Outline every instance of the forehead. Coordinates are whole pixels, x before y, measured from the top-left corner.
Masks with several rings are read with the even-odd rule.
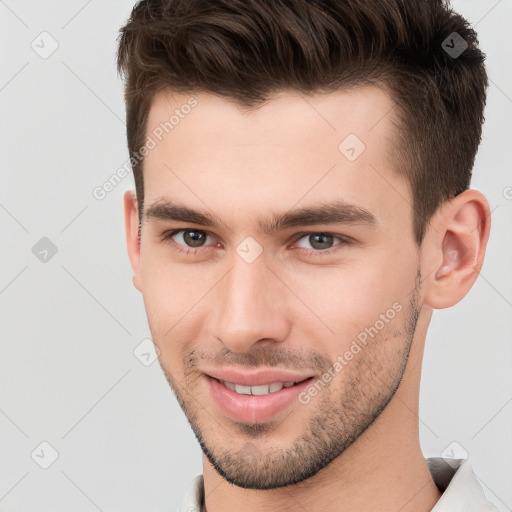
[[[382,88],[371,86],[360,86],[349,89],[319,94],[305,95],[295,91],[281,91],[270,96],[264,103],[254,107],[241,106],[233,100],[204,92],[189,94],[162,91],[153,97],[151,104],[146,131],[149,136],[152,130],[167,122],[164,136],[172,133],[174,140],[186,137],[190,134],[186,127],[192,128],[198,136],[207,136],[212,134],[229,136],[232,141],[262,143],[270,141],[283,144],[297,142],[306,128],[310,135],[313,130],[317,135],[338,133],[339,138],[346,131],[368,139],[368,132],[382,135],[393,130],[392,121],[395,117],[394,102]],[[188,118],[193,118],[196,122],[191,121],[183,122]]]
[[[393,148],[395,124],[393,101],[383,90],[375,87],[358,87],[350,90],[323,94],[303,95],[293,91],[280,92],[271,97],[260,107],[248,110],[227,99],[203,92],[193,94],[159,93],[153,100],[148,119],[146,135],[154,140],[156,146],[145,156],[144,171],[145,206],[165,197],[204,210],[206,204],[220,216],[238,213],[239,219],[262,218],[261,212],[290,208],[294,205],[309,206],[322,201],[338,199],[355,204],[373,213],[377,219],[394,212],[403,216],[412,205],[408,183],[396,174]]]

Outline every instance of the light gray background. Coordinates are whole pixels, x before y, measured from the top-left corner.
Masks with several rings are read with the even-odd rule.
[[[0,155],[1,161],[0,216],[2,235],[0,290],[2,338],[0,358],[0,511],[7,512],[143,511],[175,511],[191,478],[201,471],[201,451],[156,361],[148,367],[133,355],[134,350],[149,334],[142,299],[133,286],[125,249],[121,197],[133,185],[129,176],[101,202],[91,193],[127,161],[122,85],[116,75],[114,59],[118,29],[129,15],[133,2],[128,0],[50,1],[0,0]],[[476,25],[491,81],[483,140],[476,163],[473,185],[488,197],[492,211],[492,230],[484,267],[469,295],[455,307],[435,312],[427,340],[420,403],[420,435],[425,456],[469,453],[472,464],[488,498],[503,511],[512,509],[512,407],[511,358],[512,288],[511,275],[512,207],[512,59],[510,55],[510,35],[512,31],[512,0],[459,0],[452,5]],[[42,237],[48,237],[59,251],[43,263],[31,250]],[[45,30],[58,42],[58,49],[45,60],[31,48],[32,40],[39,52],[51,50],[51,41]],[[39,465],[51,462],[51,449],[39,443],[47,441],[59,454],[48,470]]]

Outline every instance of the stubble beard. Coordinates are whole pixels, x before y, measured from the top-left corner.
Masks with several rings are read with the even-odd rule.
[[[202,405],[195,399],[194,379],[185,379],[185,386],[180,385],[164,367],[160,361],[163,372],[188,420],[203,452],[217,472],[228,482],[242,488],[264,490],[294,485],[306,480],[325,468],[355,442],[379,416],[394,396],[405,371],[419,315],[418,299],[422,274],[418,270],[416,285],[404,314],[402,327],[393,331],[391,327],[385,328],[361,350],[325,388],[306,405],[295,405],[291,412],[279,422],[274,421],[253,424],[232,422],[245,441],[239,449],[233,448],[239,440],[217,423],[212,412],[201,414]],[[270,449],[263,448],[263,440],[272,441],[272,433],[283,422],[291,419],[296,407],[315,407],[315,411],[298,437],[287,448],[273,445]],[[217,438],[224,436],[224,444],[213,443],[209,431],[217,427]],[[195,375],[193,368],[187,368],[184,375]]]

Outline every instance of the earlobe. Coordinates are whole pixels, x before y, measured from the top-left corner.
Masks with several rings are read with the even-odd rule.
[[[123,198],[124,206],[124,211],[125,231],[128,254],[132,269],[132,280],[135,287],[141,292],[140,275],[140,243],[138,234],[139,232],[139,219],[137,201],[135,193],[131,191],[126,191]]]
[[[490,207],[484,195],[475,190],[467,190],[454,198],[435,215],[432,220],[432,229],[429,234],[425,249],[428,254],[427,260],[431,265],[424,283],[425,303],[435,309],[440,309],[453,306],[463,299],[473,285],[482,267],[490,229]]]

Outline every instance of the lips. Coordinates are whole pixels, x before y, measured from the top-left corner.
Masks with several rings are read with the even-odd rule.
[[[272,369],[241,373],[240,371],[232,369],[216,369],[207,371],[205,376],[210,394],[217,406],[220,413],[235,421],[250,423],[260,423],[269,421],[283,411],[293,406],[302,406],[297,398],[300,393],[308,387],[313,376],[288,371]]]
[[[242,386],[254,386],[269,385],[275,383],[298,383],[313,376],[310,374],[300,373],[287,370],[275,369],[262,369],[250,371],[242,371],[232,368],[225,368],[221,369],[207,369],[203,372],[208,376],[224,382],[228,382]]]

